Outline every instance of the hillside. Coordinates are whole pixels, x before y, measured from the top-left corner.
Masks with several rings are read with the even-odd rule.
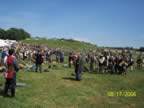
[[[38,38],[33,38],[25,40],[22,41],[23,43],[32,44],[46,45],[50,48],[61,48],[66,51],[70,51],[74,50],[75,52],[75,50],[82,51],[86,50],[95,49],[96,47],[96,45],[90,43],[82,42],[76,40],[68,39],[52,39]]]

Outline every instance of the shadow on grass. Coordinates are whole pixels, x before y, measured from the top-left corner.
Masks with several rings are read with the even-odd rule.
[[[4,92],[3,88],[4,87],[0,86],[0,96],[3,96]]]
[[[62,79],[66,80],[77,81],[75,78],[71,77],[63,77]]]
[[[102,72],[94,71],[93,72],[89,72],[87,73],[92,74],[103,75],[113,75],[117,73],[106,72]]]

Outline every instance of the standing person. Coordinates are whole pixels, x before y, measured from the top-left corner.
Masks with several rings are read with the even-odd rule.
[[[23,53],[23,60],[25,60],[27,58],[26,49],[27,48],[24,48]]]
[[[60,57],[60,53],[59,49],[56,49],[55,53],[56,57],[56,62],[59,63],[60,62],[60,58],[59,55]]]
[[[46,53],[46,59],[48,63],[51,63],[51,54],[52,54],[51,50],[48,50]]]
[[[78,55],[78,56],[76,60],[75,71],[76,76],[76,80],[79,81],[81,80],[81,74],[83,70],[83,60],[79,52]]]
[[[144,58],[143,56],[142,62],[142,66],[144,69]]]
[[[130,71],[133,71],[133,68],[134,60],[132,56],[132,55],[131,53],[127,59],[129,60],[127,60],[128,64],[128,66],[130,69]]]
[[[60,63],[63,63],[64,61],[64,52],[62,51],[60,51]]]
[[[120,55],[115,55],[114,64],[113,69],[115,74],[118,74],[119,72],[119,65],[122,58]]]
[[[11,96],[14,97],[15,97],[15,93],[16,81],[16,71],[17,73],[19,69],[16,57],[12,54],[14,54],[14,50],[12,49],[10,49],[9,52],[9,56],[7,56],[7,58],[5,62],[7,62],[5,64],[7,68],[6,77],[6,79],[4,91],[4,96],[8,96],[8,89],[12,90],[11,91]]]
[[[4,58],[8,55],[7,50],[7,48],[4,48],[1,55],[1,62],[3,66],[4,60]]]
[[[105,58],[102,53],[101,55],[100,53],[99,60],[99,73],[104,73],[104,68],[105,66],[104,61],[105,63]]]
[[[90,59],[90,72],[93,72],[94,70],[94,61],[95,63],[94,59],[94,55],[92,54],[91,54]]]
[[[137,68],[140,69],[142,68],[142,60],[141,55],[139,55],[136,62],[137,64]]]
[[[38,50],[38,51],[35,55],[35,60],[36,68],[36,72],[38,71],[38,67],[41,74],[42,70],[42,66],[43,60],[43,56],[40,50]]]
[[[51,57],[52,51],[50,50],[49,49],[46,53],[46,59],[48,67],[49,68],[51,68]]]
[[[72,57],[72,53],[69,53],[68,61],[69,65],[69,67],[70,69],[73,62]]]

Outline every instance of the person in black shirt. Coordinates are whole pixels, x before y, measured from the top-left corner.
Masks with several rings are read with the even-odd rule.
[[[42,72],[42,66],[43,60],[43,56],[40,50],[37,50],[39,51],[35,54],[35,58],[36,70],[37,73],[38,69],[39,67],[39,71]]]

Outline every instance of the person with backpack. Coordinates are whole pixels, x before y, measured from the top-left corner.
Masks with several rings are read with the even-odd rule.
[[[43,55],[39,49],[35,55],[35,58],[36,70],[34,71],[38,72],[38,68],[41,74],[42,71],[42,67],[43,59]]]
[[[4,96],[9,96],[8,93],[9,88],[11,91],[11,97],[15,97],[15,93],[16,81],[16,72],[20,71],[19,70],[19,68],[16,57],[14,55],[14,49],[11,49],[7,52],[10,54],[6,57],[5,61],[6,69],[6,74],[5,75],[6,79],[4,91]]]

